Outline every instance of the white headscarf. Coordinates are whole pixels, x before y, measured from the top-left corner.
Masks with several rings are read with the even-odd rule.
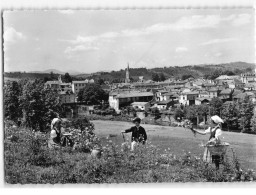
[[[223,123],[225,122],[219,117],[220,116],[215,115],[211,117],[211,121],[212,119],[216,124]]]
[[[53,129],[53,127],[58,121],[62,121],[58,118],[54,118],[51,123],[51,129]]]

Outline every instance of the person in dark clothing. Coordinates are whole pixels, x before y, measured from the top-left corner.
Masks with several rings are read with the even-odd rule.
[[[145,130],[144,128],[140,126],[141,120],[140,118],[135,118],[133,121],[133,123],[136,125],[128,129],[121,133],[128,133],[132,132],[131,141],[131,150],[133,151],[136,145],[139,143],[145,144],[147,139],[147,135]]]

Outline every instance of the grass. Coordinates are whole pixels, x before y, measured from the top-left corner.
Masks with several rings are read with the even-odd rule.
[[[123,139],[120,134],[121,131],[129,127],[131,123],[107,121],[92,121],[95,125],[96,133],[100,139],[103,146],[103,153],[101,158],[94,158],[89,153],[85,153],[80,150],[73,151],[69,148],[64,148],[53,150],[49,150],[46,145],[48,135],[42,134],[35,134],[25,129],[15,129],[9,128],[5,129],[4,151],[5,167],[5,181],[12,184],[19,183],[25,184],[32,183],[36,184],[41,183],[49,183],[53,184],[58,183],[147,183],[170,182],[219,182],[242,181],[256,181],[256,174],[246,166],[241,171],[237,161],[236,157],[228,159],[218,172],[213,165],[204,163],[201,156],[203,149],[198,146],[202,138],[194,138],[191,133],[179,128],[172,128],[156,126],[145,126],[148,131],[149,139],[149,143],[144,146],[137,148],[135,152],[131,153],[128,147],[122,146]],[[247,137],[239,140],[240,143],[248,141]],[[6,139],[11,135],[17,139]],[[127,133],[126,139],[130,138]]]
[[[141,125],[146,129],[148,136],[149,141],[153,144],[158,146],[163,150],[170,147],[172,153],[177,155],[188,151],[195,155],[199,155],[203,153],[204,149],[202,146],[202,144],[207,142],[209,135],[198,135],[197,134],[195,138],[192,133],[188,130],[180,127],[171,127],[143,124]],[[227,154],[230,158],[232,155],[231,148],[233,148],[237,155],[241,163],[244,167],[248,167],[252,169],[256,169],[256,135],[228,132],[223,132],[221,139],[226,142],[230,143],[230,148],[228,149]],[[114,142],[118,143],[122,143],[123,139],[120,133],[124,130],[132,126],[133,124],[128,122],[110,121],[98,121],[96,120],[92,122],[95,124],[96,134],[100,137],[108,136],[110,134],[116,135],[117,137],[112,138]],[[125,134],[126,139],[130,140],[131,134]]]

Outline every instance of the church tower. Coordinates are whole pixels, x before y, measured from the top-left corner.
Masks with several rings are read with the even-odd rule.
[[[58,78],[59,83],[62,83],[61,75],[59,75]]]
[[[126,70],[126,74],[125,83],[129,83],[130,81],[129,67],[129,62]]]

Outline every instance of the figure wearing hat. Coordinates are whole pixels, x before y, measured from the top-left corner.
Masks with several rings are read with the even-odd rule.
[[[221,142],[220,137],[222,133],[221,126],[222,123],[224,123],[222,119],[219,116],[215,115],[211,117],[211,120],[209,128],[203,131],[192,129],[195,133],[198,133],[202,135],[210,134],[209,140],[207,144],[217,144]],[[210,152],[206,146],[204,153],[203,160],[206,162],[211,162],[215,163],[217,169],[219,169],[219,165],[221,160],[223,160],[223,156],[217,155],[211,155]]]
[[[60,146],[61,138],[61,128],[62,120],[57,113],[57,117],[53,119],[51,123],[51,127],[50,138],[48,142],[48,147],[51,148],[58,147]]]
[[[139,118],[135,118],[134,120],[133,118],[133,123],[136,125],[128,129],[121,133],[127,133],[132,132],[131,141],[131,150],[133,151],[135,147],[135,145],[137,145],[139,143],[145,144],[145,143],[147,139],[147,135],[145,130],[141,125],[140,127],[141,119]]]

